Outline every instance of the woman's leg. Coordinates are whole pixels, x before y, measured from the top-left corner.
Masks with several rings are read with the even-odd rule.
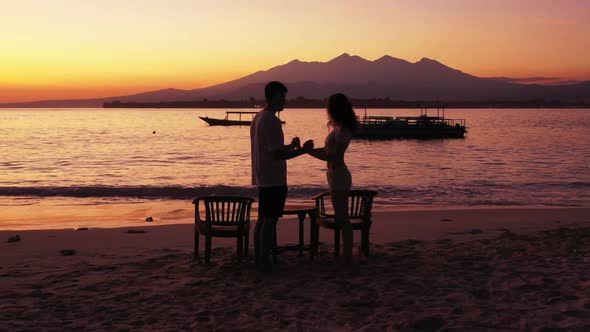
[[[343,255],[347,263],[351,262],[352,258],[353,237],[353,233],[352,226],[349,219],[348,214],[348,190],[331,190],[331,198],[334,211],[335,215],[335,222],[339,225],[342,232],[343,251]]]

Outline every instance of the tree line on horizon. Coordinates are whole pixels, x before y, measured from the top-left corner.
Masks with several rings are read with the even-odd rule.
[[[573,108],[585,108],[590,107],[590,103],[586,103],[584,100],[576,101],[550,100],[542,99],[520,100],[491,100],[469,101],[417,101],[397,100],[386,97],[384,98],[374,98],[366,99],[350,98],[355,108],[419,108],[423,107],[432,108],[440,107],[453,108]],[[214,100],[204,99],[197,101],[144,102],[126,102],[116,101],[103,103],[103,108],[261,108],[265,105],[265,100],[260,100],[252,98],[240,100],[228,100],[224,99]],[[293,99],[288,99],[286,107],[291,108],[307,108],[311,109],[324,108],[326,105],[327,98],[321,99],[308,99],[303,96],[300,96]]]

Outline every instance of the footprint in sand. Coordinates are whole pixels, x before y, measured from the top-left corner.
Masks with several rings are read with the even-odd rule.
[[[9,237],[7,241],[7,242],[11,243],[15,242],[19,242],[21,241],[21,237],[19,235],[16,235]]]
[[[63,249],[65,250],[61,250],[60,252],[62,256],[72,256],[76,254],[77,252],[76,250],[70,249]]]
[[[142,234],[146,232],[143,230],[138,230],[130,229],[125,233],[132,234]]]
[[[445,322],[441,317],[435,316],[433,317],[426,317],[415,321],[414,323],[413,330],[416,331],[437,331],[443,327],[445,323]]]
[[[467,231],[454,232],[450,232],[447,234],[458,235],[465,235],[469,234],[474,235],[483,233],[483,230],[479,229],[474,229]]]

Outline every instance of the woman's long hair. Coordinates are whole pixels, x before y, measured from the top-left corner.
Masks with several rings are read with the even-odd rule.
[[[348,98],[342,93],[338,93],[330,96],[328,100],[327,111],[329,116],[329,120],[331,125],[337,125],[348,129],[353,133],[356,131],[358,124],[357,118],[352,105]]]

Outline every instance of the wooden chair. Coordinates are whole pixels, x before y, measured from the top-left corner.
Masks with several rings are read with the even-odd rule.
[[[361,250],[365,255],[369,256],[369,234],[372,221],[372,210],[373,198],[379,193],[371,190],[350,190],[348,196],[348,212],[353,231],[356,230],[361,230]],[[340,225],[336,224],[334,214],[328,213],[326,209],[326,200],[331,209],[330,192],[324,192],[312,197],[315,201],[316,206],[319,210],[318,225],[335,231],[334,246],[335,255],[339,257],[340,249],[340,242],[341,232]]]
[[[194,251],[194,258],[199,258],[199,234],[205,235],[205,263],[210,264],[211,248],[211,237],[237,237],[237,248],[238,260],[241,260],[242,254],[247,255],[249,243],[250,218],[251,206],[254,199],[249,197],[233,196],[208,196],[204,197],[198,197],[193,200],[195,207]],[[204,204],[205,219],[201,218],[201,213],[200,204],[201,200]]]

